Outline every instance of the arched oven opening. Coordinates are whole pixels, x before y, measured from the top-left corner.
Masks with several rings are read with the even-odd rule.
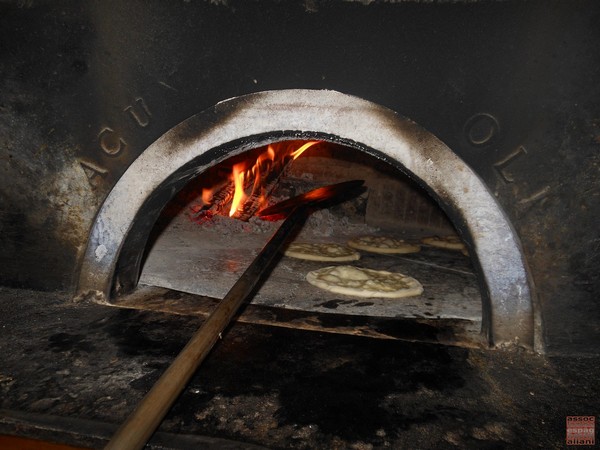
[[[361,251],[361,259],[351,265],[403,273],[422,282],[423,294],[402,299],[356,298],[324,291],[305,282],[305,273],[328,264],[282,257],[253,297],[240,319],[258,323],[389,338],[439,342],[467,346],[535,345],[530,283],[518,239],[497,202],[474,172],[439,140],[413,123],[380,106],[335,92],[294,90],[262,93],[229,100],[180,124],[157,141],[135,161],[109,195],[96,220],[81,269],[79,296],[94,294],[97,300],[122,307],[148,308],[184,314],[208,314],[276,228],[276,222],[264,221],[254,215],[265,205],[326,184],[363,178],[368,191],[339,205],[313,213],[295,241],[345,244],[356,236],[389,236],[422,246],[419,253],[388,255]],[[248,203],[232,207],[236,181],[253,167],[270,169],[245,184]],[[463,252],[424,246],[423,237],[453,236],[466,245]],[[297,160],[293,153],[309,145]]]
[[[353,239],[360,237],[391,238],[412,245],[405,248],[383,250],[410,252],[388,254],[358,249],[360,260],[342,261],[316,261],[287,256],[282,256],[252,298],[251,307],[241,316],[241,320],[322,331],[357,334],[378,337],[436,341],[469,346],[481,344],[481,300],[476,275],[466,249],[435,247],[428,238],[439,237],[460,239],[449,219],[425,191],[407,177],[384,161],[346,146],[325,141],[303,141],[293,140],[273,143],[228,159],[204,172],[185,186],[164,208],[151,233],[142,264],[139,284],[148,293],[136,296],[112,294],[116,305],[148,308],[148,298],[158,293],[151,286],[202,296],[206,299],[182,300],[185,295],[169,294],[181,298],[156,302],[153,308],[180,313],[208,313],[216,299],[222,299],[283,220],[278,216],[261,218],[258,214],[262,207],[320,187],[356,179],[365,180],[366,191],[335,206],[315,210],[296,235],[288,240],[293,243],[337,245],[350,251]],[[363,297],[333,293],[313,286],[306,281],[307,273],[333,265],[365,268],[405,274],[418,280],[424,287],[424,294],[403,298]],[[119,265],[113,289],[119,289]],[[245,186],[243,198],[234,194]]]

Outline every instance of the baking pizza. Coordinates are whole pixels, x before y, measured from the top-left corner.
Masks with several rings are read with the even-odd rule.
[[[342,262],[347,261],[354,261],[360,259],[360,253],[359,253],[351,248],[340,244],[332,243],[315,243],[293,242],[285,249],[284,254],[287,256],[302,259],[316,261]]]
[[[437,236],[422,238],[421,242],[424,244],[439,248],[442,248],[456,250],[466,250],[466,247],[462,241],[458,236],[445,236],[441,237]]]
[[[348,246],[360,250],[377,253],[388,254],[402,254],[420,252],[420,245],[408,243],[403,240],[384,236],[359,236],[348,241]]]
[[[377,297],[384,298],[400,298],[420,295],[424,291],[421,283],[413,278],[399,273],[355,267],[355,266],[342,265],[326,267],[309,272],[306,277],[309,283],[319,288],[335,293],[352,296],[367,298]]]

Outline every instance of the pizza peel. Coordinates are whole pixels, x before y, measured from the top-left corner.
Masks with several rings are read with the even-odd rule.
[[[142,449],[189,381],[201,363],[206,357],[245,300],[255,287],[269,267],[274,258],[293,230],[299,223],[303,222],[314,208],[328,206],[364,191],[363,180],[354,180],[319,188],[281,202],[260,211],[258,215],[264,218],[287,216],[261,251],[192,337],[187,344],[109,441],[105,449],[112,450]]]
[[[259,211],[258,216],[262,218],[269,218],[282,216],[286,216],[299,207],[309,207],[318,205],[320,207],[328,206],[329,203],[339,201],[342,194],[347,193],[355,196],[359,189],[364,191],[364,180],[352,180],[318,188],[283,201]]]

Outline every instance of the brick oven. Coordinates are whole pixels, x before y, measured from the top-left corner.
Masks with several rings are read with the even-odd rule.
[[[452,234],[461,237],[469,256],[434,252],[366,264],[413,269],[428,281],[431,295],[396,309],[377,302],[368,305],[335,296],[319,298],[302,287],[301,267],[278,263],[243,317],[248,322],[490,349],[523,349],[544,355],[597,355],[598,326],[600,193],[598,179],[600,133],[597,43],[600,38],[600,7],[595,1],[318,1],[184,1],[178,2],[70,2],[5,1],[0,4],[0,156],[4,175],[0,180],[0,284],[7,289],[62,293],[75,308],[79,302],[192,315],[211,309],[277,224],[252,218],[193,221],[202,185],[217,174],[229,173],[232,160],[249,157],[269,145],[313,141],[319,144],[292,163],[273,189],[273,199],[282,199],[324,184],[364,178],[366,193],[308,219],[303,236],[323,241],[344,241],[347,232],[390,234],[415,240],[428,235]],[[345,327],[326,326],[327,314],[344,316]],[[415,336],[396,330],[393,321],[418,327]],[[420,326],[438,330],[424,338]]]

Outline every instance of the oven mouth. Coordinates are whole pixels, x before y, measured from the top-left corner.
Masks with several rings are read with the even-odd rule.
[[[94,222],[86,250],[81,259],[77,298],[93,297],[98,301],[110,304],[112,291],[135,292],[146,245],[151,231],[165,205],[191,180],[229,158],[275,142],[314,139],[342,145],[386,163],[403,173],[428,192],[442,208],[469,249],[481,294],[481,332],[490,347],[522,346],[539,350],[539,327],[535,326],[531,284],[518,237],[494,196],[474,171],[440,140],[411,121],[382,106],[351,96],[332,91],[283,90],[257,93],[224,101],[174,127],[144,151],[128,169],[109,194]]]

